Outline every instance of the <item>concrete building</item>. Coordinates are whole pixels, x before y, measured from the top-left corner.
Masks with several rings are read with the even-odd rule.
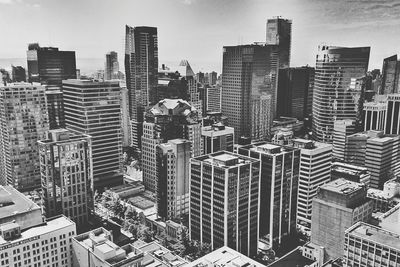
[[[333,157],[339,160],[345,160],[346,142],[347,136],[355,133],[355,124],[356,124],[355,120],[339,120],[334,122],[333,135]]]
[[[398,266],[400,259],[400,235],[384,229],[365,223],[359,222],[345,231],[343,262],[343,267],[356,266]]]
[[[44,203],[44,213],[46,217],[52,217],[61,214],[63,214],[73,220],[79,228],[87,226],[90,211],[93,207],[93,181],[91,141],[91,136],[75,134],[65,129],[49,130],[47,138],[38,141],[42,187],[42,192]]]
[[[261,160],[260,202],[259,231],[259,236],[262,240],[262,250],[274,249],[284,244],[287,237],[296,232],[296,214],[298,194],[300,159],[300,149],[286,146],[281,146],[272,144],[265,142],[261,142],[243,146],[238,148],[238,154],[247,156]]]
[[[80,267],[89,267],[93,266],[100,267],[127,267],[142,266],[142,261],[144,256],[143,253],[138,251],[130,244],[120,247],[113,242],[111,233],[103,228],[98,228],[89,232],[78,235],[72,238],[72,260],[73,266]]]
[[[191,155],[191,142],[184,139],[173,139],[168,141],[168,143],[158,144],[156,151],[156,183],[157,205],[157,213],[163,220],[175,219],[179,220],[189,213],[189,162]]]
[[[257,247],[259,232],[259,222],[260,192],[259,188],[260,182],[260,161],[228,152],[221,151],[191,159],[190,168],[190,203],[189,226],[190,238],[211,244],[212,250],[225,246],[227,246],[248,256],[255,256],[257,253]]]
[[[350,181],[358,183],[362,183],[369,187],[370,183],[371,176],[369,170],[368,172],[368,168],[352,164],[341,162],[335,162],[332,164],[331,171],[331,180],[333,181],[337,179],[343,178]]]
[[[384,130],[385,126],[385,122],[387,106],[387,102],[367,102],[363,105],[364,111],[363,109],[364,115],[363,113],[364,121],[364,131],[373,130]]]
[[[314,138],[319,141],[328,142],[332,142],[334,122],[337,120],[352,119],[356,119],[358,110],[357,108],[360,91],[350,90],[350,84],[352,79],[364,76],[368,69],[368,64],[370,51],[370,47],[362,47],[350,48],[321,45],[316,58],[315,79],[313,97],[313,122],[312,129]]]
[[[266,266],[238,252],[237,251],[226,246],[224,246],[186,265],[186,267],[201,267],[206,266],[210,267],[227,266],[242,266],[261,267]]]
[[[325,248],[327,259],[335,259],[343,255],[344,231],[358,221],[366,221],[371,218],[372,210],[372,204],[367,198],[367,189],[365,185],[348,181],[344,179],[338,179],[320,187],[316,197],[313,200],[313,207],[311,229],[311,243]]]
[[[300,149],[300,161],[299,184],[297,206],[297,224],[310,229],[311,227],[312,201],[316,195],[319,187],[329,182],[330,180],[330,176],[332,156],[332,145],[323,143],[315,142],[310,140],[298,139],[293,139],[293,146]]]
[[[388,211],[400,203],[400,182],[399,178],[395,178],[388,181],[384,184],[383,190],[369,188],[367,194],[368,198],[373,202],[374,213],[376,211],[380,213],[384,213]]]
[[[379,93],[382,94],[387,94],[400,93],[399,86],[400,86],[399,82],[400,76],[400,61],[398,61],[397,55],[393,55],[383,60],[382,75],[381,89]]]
[[[12,66],[12,80],[14,83],[17,82],[26,82],[26,69],[21,66]]]
[[[131,130],[129,114],[129,97],[128,93],[129,93],[126,87],[127,86],[120,83],[121,87],[121,121],[122,141],[122,145],[123,147],[127,147],[131,145]]]
[[[117,52],[113,51],[110,52],[106,54],[105,71],[104,76],[104,80],[107,80],[118,79],[119,65]]]
[[[173,139],[180,138],[188,140],[191,142],[191,156],[194,157],[201,155],[203,150],[202,148],[201,135],[201,120],[198,114],[198,110],[182,99],[166,99],[161,101],[146,112],[146,118],[143,125],[142,148],[142,158],[143,180],[146,189],[155,192],[156,188],[156,181],[157,177],[156,172],[156,146],[162,143],[165,143]]]
[[[224,150],[226,151],[233,152],[234,140],[234,130],[232,127],[228,127],[222,124],[223,123],[218,123],[211,126],[202,127],[202,140],[203,144],[204,154],[214,153],[215,152]]]
[[[228,117],[229,125],[235,129],[235,142],[240,136],[251,137],[257,137],[253,140],[265,140],[269,131],[260,132],[262,133],[253,132],[265,127],[268,129],[272,126],[265,124],[272,123],[272,119],[275,115],[277,81],[278,69],[278,49],[277,45],[265,45],[256,43],[252,45],[226,46],[223,49],[222,93],[221,103],[222,107],[222,113]]]
[[[46,105],[45,88],[38,84],[20,83],[16,83],[5,86],[0,86],[0,118],[1,122],[0,133],[0,184],[4,185],[8,184],[21,191],[28,191],[33,189],[40,188],[40,173],[38,149],[37,141],[43,138],[49,129],[48,115]]]
[[[220,86],[215,86],[211,87],[206,87],[205,90],[206,97],[204,98],[207,100],[203,101],[203,106],[205,102],[207,112],[221,112],[221,104],[222,94],[222,90]]]
[[[385,133],[388,134],[395,134],[400,135],[400,92],[397,94],[392,94],[387,96],[387,109],[386,114]],[[400,70],[400,65],[399,68]]]
[[[101,82],[89,80],[67,80],[63,82],[64,103],[66,124],[67,128],[73,131],[92,136],[92,142],[93,180],[94,188],[100,188],[122,184],[122,145],[121,122],[121,89],[118,81],[109,81]]]
[[[141,150],[141,140],[145,108],[149,105],[151,92],[157,86],[158,66],[158,45],[157,28],[153,27],[131,27],[126,24],[125,47],[125,64],[126,84],[129,94],[129,113],[131,121],[132,147],[137,150]]]

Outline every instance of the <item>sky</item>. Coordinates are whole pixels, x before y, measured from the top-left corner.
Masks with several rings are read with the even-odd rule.
[[[178,64],[181,59],[187,59],[195,71],[221,71],[223,46],[253,43],[257,41],[265,41],[266,20],[277,15],[292,20],[292,43],[291,66],[315,65],[315,55],[319,44],[342,46],[371,46],[370,69],[381,68],[383,58],[400,52],[400,0],[0,0],[0,23],[1,27],[0,48],[0,58],[26,58],[27,43],[39,42],[41,46],[55,46],[63,50],[76,50],[77,68],[83,59],[94,58],[98,68],[102,68],[105,55],[108,51],[118,51],[120,66],[123,70],[123,61],[125,24],[132,26],[153,26],[158,27],[159,63]]]

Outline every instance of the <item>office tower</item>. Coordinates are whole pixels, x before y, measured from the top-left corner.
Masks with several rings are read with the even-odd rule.
[[[209,73],[209,84],[212,86],[216,85],[217,81],[217,72],[213,71]]]
[[[288,68],[280,69],[278,77],[277,102],[277,117],[283,116],[284,117],[295,117],[300,120],[303,120],[311,115],[312,93],[313,86],[314,68],[306,66],[308,67]]]
[[[91,137],[83,134],[74,134],[70,131],[65,129],[49,130],[47,138],[38,141],[39,147],[38,152],[39,152],[42,187],[42,192],[44,203],[44,213],[47,218],[62,214],[74,221],[79,228],[85,227],[88,222],[89,212],[93,207],[93,178],[91,152]]]
[[[143,124],[145,108],[149,105],[151,93],[157,85],[158,65],[158,49],[157,28],[153,27],[131,27],[126,24],[125,68],[126,80],[126,84],[129,94],[129,106],[131,123],[132,147],[137,150],[141,150],[141,138],[143,131]]]
[[[381,89],[380,94],[387,94],[400,93],[399,89],[400,83],[399,85],[400,73],[400,61],[398,61],[397,56],[398,55],[394,55],[383,60],[382,75]]]
[[[247,256],[255,256],[257,253],[257,247],[259,232],[259,208],[262,204],[259,199],[260,193],[259,187],[260,183],[260,161],[255,159],[250,158],[228,152],[221,151],[191,159],[190,164],[190,204],[189,224],[190,238],[192,239],[211,244],[212,251],[223,246],[227,246]]]
[[[202,127],[202,140],[203,144],[204,154],[214,153],[220,151],[226,151],[233,152],[234,142],[234,128],[225,126],[221,123],[217,123],[210,126],[206,126]]]
[[[386,114],[385,133],[388,134],[400,134],[400,94],[393,94],[387,96],[387,109]]]
[[[372,130],[370,131],[357,133],[347,136],[346,140],[344,141],[346,142],[345,147],[345,152],[344,161],[350,163],[360,166],[364,166],[365,164],[366,149],[367,143],[367,139],[373,137],[377,137],[379,136],[381,132]]]
[[[156,151],[156,170],[157,174],[156,178],[157,212],[158,216],[165,220],[179,220],[189,213],[189,162],[191,155],[191,142],[184,139],[173,139],[165,143],[158,145]]]
[[[81,267],[89,267],[93,266],[106,267],[117,267],[140,266],[145,266],[155,262],[152,258],[144,255],[144,253],[135,249],[132,244],[127,244],[121,247],[114,243],[112,233],[101,227],[79,235],[72,237],[71,245],[72,249],[71,254],[72,262],[72,266]]]
[[[26,82],[26,73],[25,69],[21,66],[12,66],[12,81],[15,82]]]
[[[49,125],[50,129],[66,128],[65,127],[65,118],[64,109],[63,94],[61,90],[46,90],[46,94],[45,92],[47,103],[47,107],[49,119]]]
[[[117,52],[113,51],[110,52],[106,54],[105,71],[105,75],[104,80],[118,79],[119,67],[118,56]]]
[[[179,77],[162,77],[158,79],[158,84],[152,94],[150,104],[154,105],[161,101],[165,99],[182,99],[186,101],[190,101],[190,98],[188,82],[183,78]]]
[[[178,67],[177,66],[177,70],[182,77],[189,78],[195,78],[196,76],[196,75],[190,65],[188,61],[189,60],[184,59],[182,60],[181,60]]]
[[[364,115],[363,113],[364,121],[364,131],[375,130],[384,130],[387,106],[387,102],[367,102],[365,103],[364,104],[363,109]]]
[[[331,180],[334,181],[334,180],[342,178],[350,181],[358,183],[362,183],[369,187],[371,177],[370,173],[366,167],[356,165],[342,162],[334,162],[333,164],[332,162],[331,173]]]
[[[38,188],[40,187],[40,171],[38,149],[37,141],[44,137],[49,128],[48,117],[46,106],[45,88],[39,84],[19,83],[0,86],[0,110],[1,126],[0,137],[1,141],[0,146],[0,181],[2,185],[8,184],[21,191],[26,191]]]
[[[342,179],[338,179],[320,187],[316,196],[313,200],[313,205],[311,229],[311,242],[318,246],[324,247],[328,259],[335,259],[343,255],[344,243],[344,231],[358,221],[366,221],[371,218],[372,210],[372,202],[367,199],[367,187],[362,184],[349,181]]]
[[[263,94],[257,98],[252,98],[250,102],[250,110],[251,128],[250,133],[251,131],[251,137],[250,135],[252,141],[258,141],[265,140],[269,138],[271,133],[272,117],[273,116],[271,111],[272,101],[271,95]]]
[[[206,92],[205,91],[206,97],[205,105],[204,102],[203,100],[203,105],[207,106],[206,107],[206,111],[209,112],[221,112],[221,104],[222,90],[220,86],[216,86],[212,87],[207,87],[205,88]],[[206,114],[205,111],[204,114]]]
[[[346,142],[347,136],[348,136],[355,133],[355,127],[356,123],[355,120],[338,120],[334,122],[333,135],[333,157],[339,160],[344,160],[345,158],[346,146]]]
[[[4,69],[0,68],[0,77],[1,83],[0,85],[4,85],[5,86],[13,80],[11,78],[9,72]]]
[[[275,18],[267,20],[266,33],[266,45],[277,45],[279,50],[279,58],[278,56],[279,64],[279,68],[286,68],[290,67],[291,45],[291,38],[292,20],[284,19],[280,17],[275,17]]]
[[[266,125],[265,121],[273,121],[264,117],[268,115],[273,119],[275,112],[275,93],[277,81],[277,47],[257,44],[252,45],[228,46],[223,47],[222,97],[221,99],[222,113],[228,117],[229,125],[235,129],[235,142],[240,136],[251,137],[258,135],[252,132],[253,129],[259,129],[264,126],[269,129],[270,125]],[[265,140],[268,136],[260,136],[255,140]],[[270,95],[271,104],[267,103],[268,101],[264,95]],[[257,125],[262,122],[263,126]],[[252,110],[253,107],[258,110]]]
[[[319,187],[329,182],[331,174],[332,146],[329,144],[314,142],[310,140],[300,139],[293,139],[293,147],[300,148],[300,161],[299,184],[297,206],[297,224],[305,227],[309,229],[311,228],[312,200],[316,195]]]
[[[264,142],[256,143],[242,146],[238,148],[238,153],[242,155],[249,156],[253,158],[260,159],[261,163],[260,203],[260,217],[259,236],[268,247],[274,249],[284,245],[286,237],[296,232],[296,215],[299,177],[300,149],[289,147],[276,145]]]
[[[121,89],[118,81],[107,81],[101,82],[89,80],[71,80],[63,81],[65,119],[67,128],[78,133],[89,135],[92,137],[92,149],[93,183],[95,189],[122,184],[122,154],[121,111]]]
[[[204,85],[205,83],[205,75],[204,73],[200,71],[200,73],[199,71],[196,75],[196,79],[199,83]]]
[[[356,266],[397,266],[400,261],[400,235],[391,231],[389,231],[383,228],[374,226],[366,223],[358,222],[358,223],[349,228],[345,232],[343,262],[343,267]]]
[[[156,146],[159,144],[168,142],[170,140],[180,138],[188,140],[191,142],[191,156],[194,157],[201,155],[203,150],[202,148],[201,135],[201,121],[198,116],[198,111],[186,101],[179,99],[164,99],[147,111],[145,121],[143,124],[142,149],[142,159],[143,183],[148,190],[155,192],[156,188],[156,180],[157,176],[156,171]]]
[[[71,236],[75,236],[76,230],[75,223],[70,220],[63,215],[43,220],[40,207],[33,202],[24,195],[10,186],[0,186],[0,238],[1,242],[0,247],[0,262],[1,266],[48,266],[52,264],[62,267],[71,267],[71,247]]]
[[[129,115],[129,97],[128,93],[129,93],[126,87],[126,86],[121,83],[120,82],[121,90],[121,120],[122,138],[123,136],[122,142],[122,146],[125,147],[129,147],[131,143],[131,131]]]
[[[313,98],[313,123],[312,127],[313,135],[316,140],[327,142],[332,142],[334,121],[348,119],[356,119],[357,113],[358,97],[353,97],[359,93],[352,90],[348,90],[352,79],[364,76],[367,71],[370,51],[370,47],[362,47],[350,48],[321,45],[316,58],[315,76]]]

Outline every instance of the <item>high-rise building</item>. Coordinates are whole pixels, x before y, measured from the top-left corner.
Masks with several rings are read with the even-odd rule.
[[[297,223],[300,225],[309,229],[311,228],[312,202],[313,199],[316,195],[319,187],[329,182],[331,177],[332,146],[328,144],[316,142],[309,140],[299,139],[293,139],[293,146],[300,149],[300,161],[299,184],[297,206]]]
[[[213,71],[209,73],[209,84],[212,86],[216,85],[217,81],[217,72]]]
[[[388,134],[400,134],[400,94],[392,94],[387,96],[387,109],[386,114],[385,133]]]
[[[266,45],[277,45],[279,50],[279,55],[278,59],[280,63],[278,64],[279,68],[286,68],[290,67],[291,45],[292,20],[284,19],[280,17],[275,18],[267,20],[266,31]]]
[[[110,52],[106,54],[105,71],[105,75],[104,80],[118,79],[119,65],[117,52],[113,51]]]
[[[67,128],[78,133],[86,134],[92,137],[93,180],[94,188],[100,188],[107,186],[122,184],[122,145],[121,122],[121,89],[118,81],[107,81],[101,82],[89,80],[72,80],[63,81],[64,104],[65,110],[65,119]]]
[[[334,180],[342,178],[353,182],[362,183],[369,187],[371,176],[368,170],[369,169],[365,167],[352,164],[340,162],[335,162],[332,164],[331,173],[331,180],[334,181]]]
[[[370,51],[370,47],[358,47],[354,48],[336,47],[321,45],[316,58],[315,76],[313,98],[313,126],[312,124],[313,135],[316,140],[327,142],[332,142],[333,136],[333,128],[335,120],[353,119],[357,118],[360,91],[354,90],[349,90],[352,79],[363,77],[367,71]]]
[[[246,157],[228,152],[221,151],[191,159],[190,164],[190,211],[189,220],[190,238],[211,244],[213,250],[223,246],[227,246],[239,252],[248,256],[253,256],[257,254],[257,245],[259,233],[259,208],[261,204],[259,199],[260,193],[260,161],[252,158]]]
[[[180,138],[188,140],[191,142],[191,156],[194,157],[202,155],[201,128],[201,121],[198,115],[198,111],[186,101],[179,99],[165,99],[155,105],[146,112],[146,118],[143,124],[142,149],[142,157],[143,183],[148,190],[155,192],[156,190],[156,181],[157,177],[156,170],[156,146],[159,144],[168,142],[170,140]]]
[[[399,265],[400,259],[400,234],[392,232],[380,227],[373,226],[369,224],[361,222],[358,223],[345,230],[343,261],[343,267],[358,266],[395,266]]]
[[[38,82],[46,86],[46,91],[54,90],[58,92],[57,97],[53,94],[47,94],[47,100],[50,128],[51,129],[62,128],[65,124],[64,120],[63,99],[62,90],[62,81],[68,79],[76,79],[76,66],[75,51],[61,51],[57,48],[53,47],[41,47],[37,44],[29,44],[27,54],[28,78],[29,82]]]
[[[156,151],[156,174],[157,212],[158,216],[165,220],[179,220],[189,213],[189,162],[191,155],[191,142],[184,139],[173,139],[165,143],[158,145]]]
[[[215,86],[213,87],[207,87],[205,88],[206,92],[205,91],[206,97],[206,99],[205,104],[203,100],[203,105],[206,105],[206,111],[209,112],[221,112],[221,100],[222,94],[221,96],[222,91],[220,86]]]
[[[143,124],[145,108],[149,105],[151,92],[158,84],[157,78],[158,72],[158,49],[157,28],[153,27],[131,27],[126,24],[125,63],[126,84],[129,94],[129,105],[132,133],[132,147],[137,150],[141,150],[141,138],[143,130]]]
[[[283,116],[284,117],[295,117],[301,121],[311,115],[312,95],[314,75],[314,68],[306,66],[308,67],[288,68],[280,69],[278,78],[277,101],[277,117]]]
[[[12,66],[12,81],[15,82],[26,82],[26,73],[25,68],[24,68],[21,66]]]
[[[344,243],[344,231],[358,221],[366,221],[371,218],[372,210],[372,203],[367,197],[367,189],[366,185],[349,181],[344,179],[338,179],[320,187],[316,196],[313,200],[313,205],[311,229],[311,242],[318,246],[324,247],[327,255],[327,259],[335,259],[343,255]]]
[[[355,127],[356,123],[355,120],[338,120],[334,122],[333,135],[333,157],[340,160],[344,160],[345,156],[346,148],[347,141],[346,143],[347,136],[348,136],[355,133]]]
[[[128,93],[129,93],[126,87],[126,86],[121,83],[120,82],[121,90],[121,126],[123,139],[122,140],[122,146],[125,147],[129,147],[131,143],[131,131],[129,113],[129,100]]]
[[[400,73],[400,61],[398,61],[397,55],[394,55],[383,60],[382,75],[381,89],[380,94],[387,94],[400,93],[399,89],[400,83],[399,85]]]
[[[204,154],[214,153],[220,151],[226,151],[233,152],[234,142],[234,128],[225,126],[222,123],[218,123],[211,126],[202,127],[202,140],[203,144]]]
[[[43,138],[49,129],[48,116],[46,105],[45,88],[39,84],[19,83],[0,86],[0,118],[1,122],[0,139],[0,183],[3,185],[7,184],[12,186],[21,191],[25,191],[40,188],[40,168],[37,141]]]
[[[71,237],[76,234],[76,227],[75,223],[63,215],[43,220],[40,207],[27,197],[10,186],[0,186],[0,252],[0,262],[1,266],[48,266],[53,264],[62,267],[71,267],[71,258],[72,248]]]
[[[221,100],[222,113],[228,117],[229,125],[235,129],[235,142],[240,136],[251,137],[255,136],[259,140],[266,140],[268,132],[263,133],[259,138],[252,130],[263,127],[257,124],[261,122],[269,129],[271,125],[266,125],[268,120],[272,123],[272,119],[264,118],[267,115],[273,118],[275,113],[276,93],[278,62],[277,46],[272,45],[268,46],[259,44],[251,45],[229,46],[223,47],[222,97]],[[269,94],[270,99],[267,98]]]
[[[42,187],[42,192],[44,203],[44,212],[46,217],[52,217],[61,214],[63,214],[73,220],[80,229],[88,224],[89,211],[93,207],[93,180],[91,152],[91,138],[87,135],[77,135],[65,129],[49,130],[47,138],[38,141],[39,147],[38,152],[39,152]]]
[[[384,130],[387,106],[387,102],[367,102],[363,104],[363,109],[364,115],[363,113],[364,121],[364,131],[375,130],[380,130],[378,131]]]
[[[296,232],[296,216],[299,176],[300,149],[291,147],[276,145],[264,142],[256,143],[242,146],[238,148],[238,153],[242,155],[248,156],[261,160],[260,204],[260,208],[259,237],[263,239],[266,247],[275,249],[285,243],[285,238]]]

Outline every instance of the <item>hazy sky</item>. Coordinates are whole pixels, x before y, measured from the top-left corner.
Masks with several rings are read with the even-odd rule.
[[[371,46],[370,68],[381,68],[383,58],[400,52],[400,0],[208,0],[41,0],[0,0],[0,23],[1,27],[0,48],[0,58],[26,58],[27,43],[38,42],[43,46],[56,46],[63,50],[75,50],[78,62],[82,58],[103,58],[106,52],[113,50],[118,51],[121,68],[123,66],[124,38],[125,24],[136,26],[148,25],[158,27],[159,51],[159,62],[178,62],[182,59],[187,59],[196,71],[200,69],[207,71],[214,69],[220,72],[223,46],[251,43],[255,41],[265,41],[266,20],[277,15],[293,20],[292,33],[292,47],[291,66],[298,66],[307,64],[314,65],[317,46],[322,43],[343,46]]]

